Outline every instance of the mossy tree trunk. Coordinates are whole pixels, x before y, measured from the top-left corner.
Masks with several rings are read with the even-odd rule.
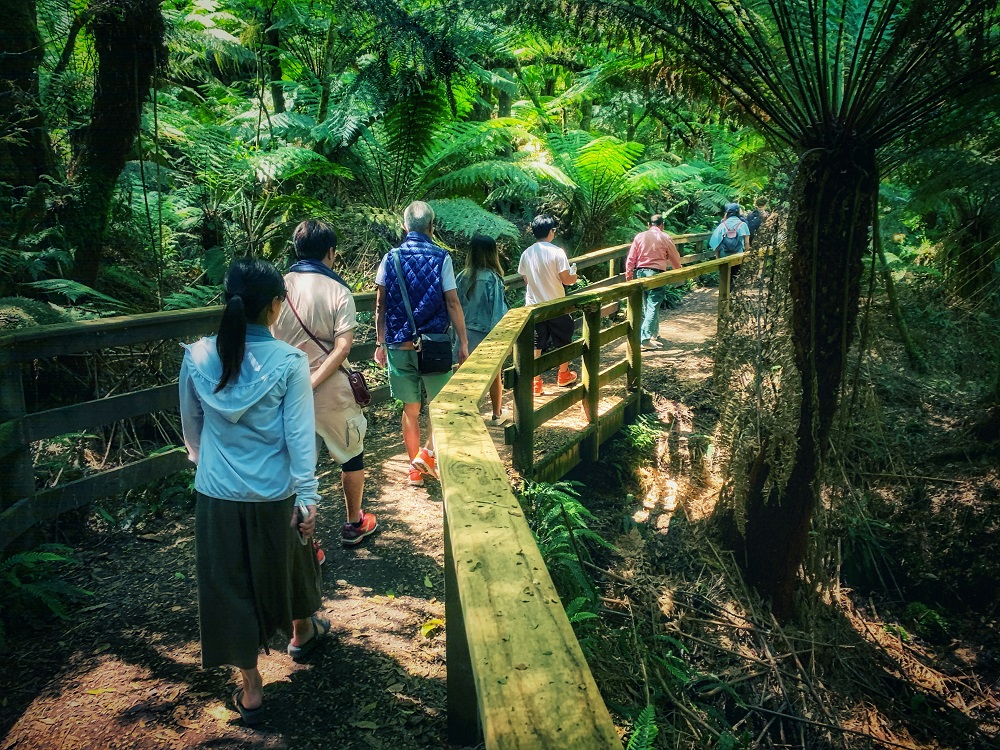
[[[0,181],[20,190],[28,190],[37,183],[42,175],[55,175],[56,163],[39,104],[39,82],[38,69],[41,62],[44,48],[37,28],[35,0],[12,0],[4,5],[4,17],[0,29],[0,60],[4,61],[0,69]]]
[[[116,184],[140,129],[142,105],[148,95],[156,66],[165,60],[166,51],[163,46],[164,27],[159,0],[126,0],[113,4],[103,4],[96,9],[90,23],[97,60],[97,77],[90,121],[82,138],[82,145],[69,174],[75,190],[64,217],[68,236],[76,247],[74,277],[83,283],[93,285],[99,270],[108,226],[109,212]]]
[[[766,449],[761,451],[750,470],[745,532],[742,542],[745,570],[749,582],[770,601],[777,617],[786,617],[791,613],[798,572],[805,555],[811,518],[818,502],[821,467],[829,445],[830,432],[838,404],[842,378],[858,312],[863,259],[868,243],[874,195],[878,184],[874,150],[861,144],[809,150],[802,156],[792,184],[788,236],[791,259],[792,339],[796,372],[787,374],[800,380],[802,397],[795,428],[797,443],[787,481],[769,486],[768,479],[776,468],[770,465]]]

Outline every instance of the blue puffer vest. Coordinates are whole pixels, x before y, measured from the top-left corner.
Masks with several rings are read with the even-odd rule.
[[[428,236],[417,232],[409,232],[400,247],[400,260],[414,319],[420,333],[443,333],[447,331],[450,321],[442,289],[442,268],[447,252],[433,243]],[[385,268],[386,306],[386,343],[392,345],[414,340],[399,286],[393,255],[394,250],[387,256]]]

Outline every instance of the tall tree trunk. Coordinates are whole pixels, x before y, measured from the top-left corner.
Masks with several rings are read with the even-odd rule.
[[[771,602],[774,613],[785,619],[792,611],[798,571],[805,555],[811,518],[818,501],[820,471],[829,443],[830,431],[838,405],[841,381],[858,311],[861,273],[878,181],[873,149],[844,145],[838,148],[812,149],[802,156],[792,184],[788,242],[791,253],[792,341],[796,371],[801,385],[801,403],[795,428],[797,443],[787,480],[765,492],[767,481],[776,467],[770,466],[766,445],[750,469],[743,550],[747,580]]]
[[[479,87],[479,96],[474,100],[473,109],[470,119],[477,122],[485,122],[490,120],[492,116],[493,104],[493,91],[492,87],[485,83],[481,83]]]
[[[274,113],[284,113],[286,109],[283,87],[281,83],[283,76],[280,57],[281,36],[279,30],[268,27],[265,32],[265,55],[267,63],[270,90],[272,98],[273,109]],[[272,20],[269,13],[266,23],[270,25]]]
[[[94,48],[98,57],[97,77],[90,122],[84,133],[80,152],[70,171],[75,193],[64,220],[71,240],[76,244],[74,275],[77,280],[92,286],[99,271],[111,204],[117,180],[140,129],[142,105],[148,94],[157,63],[166,59],[163,44],[164,27],[159,0],[124,0],[117,3],[98,6],[90,23]]]
[[[39,85],[38,68],[43,56],[43,45],[37,28],[35,0],[13,0],[5,4],[3,23],[0,27],[0,60],[4,61],[0,69],[0,181],[26,191],[36,184],[42,175],[56,173],[56,161],[45,127],[39,104]]]
[[[326,120],[329,110],[335,56],[334,49],[338,34],[337,24],[335,19],[331,17],[329,23],[324,47],[321,78],[321,88],[318,106],[316,122],[321,123]]]
[[[594,108],[592,99],[585,97],[580,100],[580,122],[579,126],[580,130],[587,132],[591,130],[592,125]]]
[[[513,100],[513,96],[505,91],[498,88],[497,93],[497,100],[498,118],[505,118],[511,115]],[[497,71],[506,74],[509,72],[504,69]]]

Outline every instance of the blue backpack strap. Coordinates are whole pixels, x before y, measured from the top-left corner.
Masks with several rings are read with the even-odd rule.
[[[402,298],[412,331],[412,338],[415,343],[419,339],[419,334],[415,322],[412,311],[405,279],[402,269],[400,254],[401,249],[397,247],[392,253],[393,261]]]

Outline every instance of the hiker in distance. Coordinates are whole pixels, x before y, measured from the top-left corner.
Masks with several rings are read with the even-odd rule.
[[[557,220],[549,215],[539,215],[534,218],[531,225],[532,232],[537,242],[523,251],[519,261],[518,272],[526,282],[525,306],[529,306],[567,296],[564,288],[577,282],[576,265],[570,265],[565,250],[553,244],[557,227]],[[534,332],[534,355],[537,359],[544,352],[567,345],[571,342],[574,330],[574,324],[570,314],[566,314],[536,324]],[[568,362],[559,365],[557,384],[562,387],[568,387],[577,380],[577,374],[569,369]],[[533,392],[536,396],[545,394],[543,378],[539,375],[533,380]]]
[[[740,205],[736,203],[729,203],[725,205],[724,218],[716,228],[709,240],[709,246],[718,259],[748,251],[750,242],[750,231],[746,221],[742,218]],[[732,277],[736,276],[740,270],[739,266],[731,266]]]
[[[632,243],[626,258],[625,271],[626,279],[645,278],[666,271],[668,263],[673,270],[681,268],[680,256],[670,235],[662,231],[663,219],[661,215],[655,214],[650,218],[647,230],[636,235]],[[643,292],[643,313],[640,334],[641,350],[646,351],[662,348],[662,343],[659,339],[659,309],[665,295],[665,286]]]

